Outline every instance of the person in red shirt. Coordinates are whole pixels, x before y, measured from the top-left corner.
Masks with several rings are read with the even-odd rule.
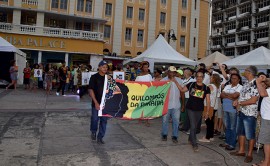
[[[30,87],[30,82],[31,68],[30,68],[28,63],[27,62],[26,66],[23,71],[24,75],[24,81],[23,82],[25,86],[25,89],[29,89]]]

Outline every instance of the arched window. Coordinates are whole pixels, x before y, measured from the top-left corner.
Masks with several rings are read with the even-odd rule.
[[[131,54],[131,52],[129,51],[125,51],[125,54]]]
[[[103,52],[103,54],[108,55],[110,53],[109,49],[104,49]]]

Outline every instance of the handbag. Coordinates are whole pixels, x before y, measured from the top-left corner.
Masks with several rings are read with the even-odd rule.
[[[214,112],[214,107],[211,107],[211,105],[208,113],[208,116],[210,119],[211,120],[213,116]],[[203,116],[204,118],[207,114],[207,106],[204,106]],[[218,90],[217,88],[217,91],[215,99],[214,106],[215,106],[217,98]]]

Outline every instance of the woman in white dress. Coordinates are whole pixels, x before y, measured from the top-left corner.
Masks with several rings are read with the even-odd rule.
[[[136,77],[135,81],[148,82],[153,81],[153,79],[149,72],[149,62],[145,61],[144,61],[142,62],[141,63],[141,73]],[[149,127],[150,127],[150,124],[148,118],[145,122],[146,126]],[[140,124],[140,119],[139,122]]]

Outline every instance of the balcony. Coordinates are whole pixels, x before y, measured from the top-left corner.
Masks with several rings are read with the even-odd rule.
[[[96,40],[103,41],[103,33],[97,32],[84,31],[78,30],[68,29],[58,28],[44,27],[40,27],[28,25],[16,25],[8,23],[0,23],[0,32],[12,33],[25,34],[35,35],[46,36],[56,37],[69,38],[81,39],[88,40]]]
[[[37,6],[38,6],[38,0],[22,0],[22,4],[30,5]]]

